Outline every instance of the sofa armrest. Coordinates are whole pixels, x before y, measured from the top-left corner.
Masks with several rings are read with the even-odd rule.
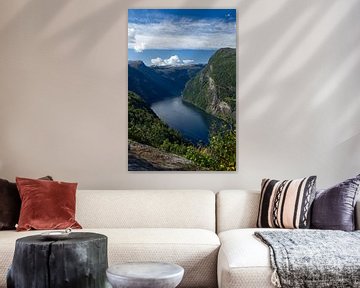
[[[355,224],[356,230],[360,230],[360,199],[358,199],[356,203],[355,212],[355,222],[356,222]]]

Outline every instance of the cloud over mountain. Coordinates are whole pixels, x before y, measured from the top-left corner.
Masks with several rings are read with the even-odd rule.
[[[181,60],[178,55],[173,55],[167,59],[163,59],[159,57],[152,59],[151,60],[152,65],[159,66],[175,66],[188,65],[194,62],[194,60],[187,59]]]

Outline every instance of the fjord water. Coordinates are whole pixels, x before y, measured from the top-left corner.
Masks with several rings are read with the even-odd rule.
[[[158,117],[170,127],[180,132],[183,137],[195,144],[201,141],[205,144],[209,144],[209,133],[212,123],[219,123],[218,119],[191,104],[184,102],[181,96],[170,98],[156,102],[151,105],[151,109],[156,113]]]

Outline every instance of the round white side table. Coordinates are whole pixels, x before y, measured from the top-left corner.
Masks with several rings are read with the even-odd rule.
[[[131,263],[119,264],[109,267],[106,272],[108,280],[114,288],[173,288],[177,287],[183,278],[184,270],[181,266],[169,263],[153,262],[135,262]]]

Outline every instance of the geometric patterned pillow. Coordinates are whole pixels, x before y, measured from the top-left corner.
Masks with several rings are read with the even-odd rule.
[[[292,180],[283,180],[283,181],[267,179],[262,179],[261,190],[261,195],[257,223],[257,227],[268,228],[286,228],[290,229],[309,228],[310,224],[310,207],[314,198],[316,190],[316,176],[311,176],[309,177]]]

